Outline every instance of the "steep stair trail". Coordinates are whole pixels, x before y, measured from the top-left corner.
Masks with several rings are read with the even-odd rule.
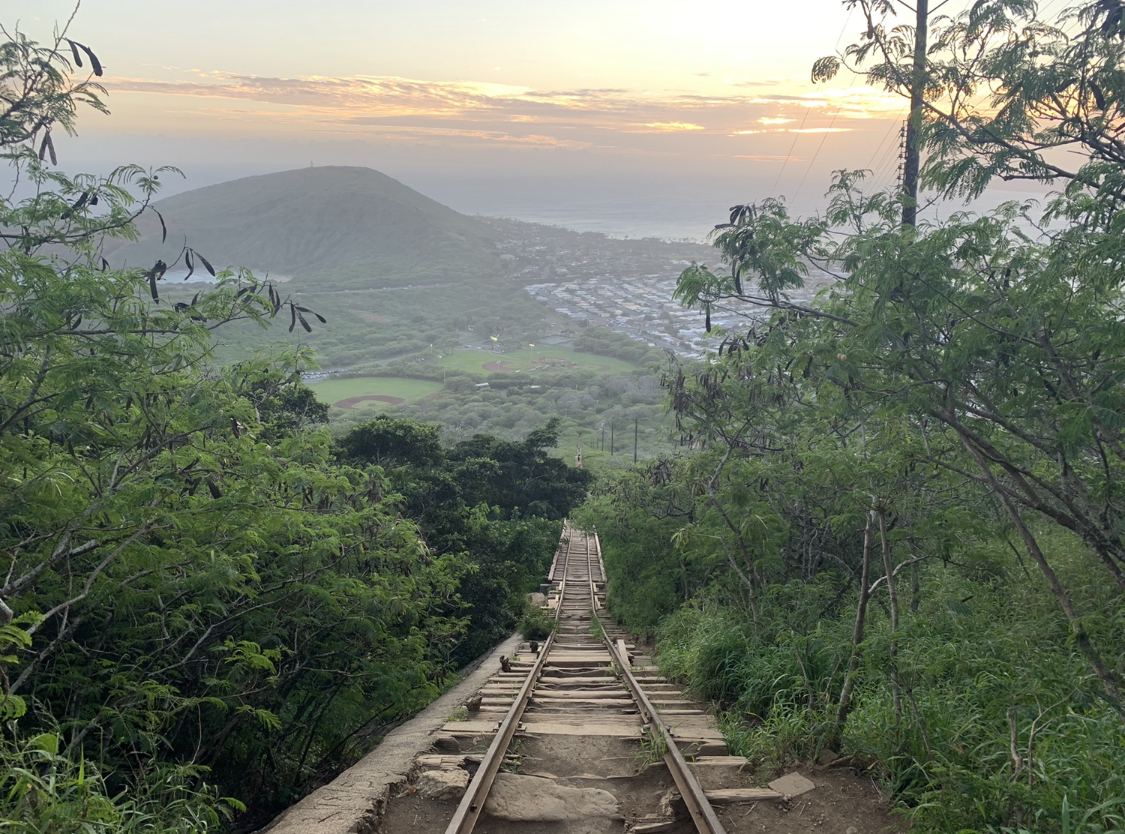
[[[407,830],[434,834],[572,832],[591,834],[630,831],[647,834],[659,831],[722,834],[726,830],[713,807],[783,798],[777,791],[753,787],[740,769],[746,760],[731,755],[708,713],[659,673],[626,633],[604,617],[605,578],[598,537],[566,526],[549,575],[545,610],[553,617],[554,631],[544,643],[524,642],[467,704],[467,714],[451,716],[435,744],[436,752],[418,758],[419,777],[388,810],[379,831]]]
[[[272,834],[464,834],[470,830],[482,834],[691,834],[784,834],[820,830],[868,834],[902,829],[887,814],[887,803],[867,774],[810,765],[817,783],[793,771],[760,788],[745,758],[730,755],[706,710],[660,674],[641,647],[603,615],[605,580],[598,538],[566,526],[541,600],[555,624],[550,638],[539,644],[513,637],[501,644],[465,681],[397,730],[363,760],[286,811],[265,829]]]

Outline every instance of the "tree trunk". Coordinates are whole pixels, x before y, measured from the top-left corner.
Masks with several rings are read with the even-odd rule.
[[[1125,709],[1122,705],[1118,681],[1090,640],[1065,588],[1040,548],[1036,539],[1024,522],[1016,506],[997,482],[985,457],[963,436],[962,441],[1004,506],[1006,512],[1020,534],[1030,556],[1039,568],[1069,623],[1072,636],[1087,662],[1102,683],[1109,701],[1125,721]]]
[[[899,608],[886,523],[885,511],[881,508],[877,510],[882,557],[888,589],[892,634],[889,650],[889,660],[891,668],[891,681],[896,729],[902,725],[902,704],[897,665],[899,618]]]
[[[907,125],[903,171],[903,203],[902,222],[904,226],[916,227],[917,219],[918,187],[920,163],[920,129],[923,115],[928,33],[928,0],[917,0],[916,17],[916,28],[911,85],[911,108]]]
[[[866,612],[870,594],[870,570],[872,539],[872,530],[871,519],[869,514],[864,530],[863,551],[859,598],[854,625],[851,658],[841,693],[835,724],[828,741],[828,746],[833,749],[838,746],[851,704],[851,698],[862,655],[861,646],[864,636]]]

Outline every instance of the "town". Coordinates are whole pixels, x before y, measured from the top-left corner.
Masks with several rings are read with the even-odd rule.
[[[504,219],[479,218],[494,230],[507,275],[517,281],[535,281],[523,286],[532,298],[574,321],[577,326],[599,325],[684,357],[696,357],[718,347],[724,332],[735,331],[768,316],[768,311],[745,304],[727,304],[716,307],[711,316],[713,333],[707,334],[702,312],[683,308],[672,298],[678,275],[694,262],[709,265],[716,273],[724,268],[718,250],[696,241],[668,241],[651,238],[622,240],[599,234]],[[830,277],[811,267],[807,285],[789,294],[795,303],[808,303]]]

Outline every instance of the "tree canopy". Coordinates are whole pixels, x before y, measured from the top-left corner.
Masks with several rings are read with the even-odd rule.
[[[268,326],[278,317],[290,330],[332,325],[245,270],[218,271],[186,240],[176,262],[214,277],[201,291],[168,285],[164,260],[142,269],[113,269],[102,254],[106,241],[131,237],[170,169],[119,168],[105,176],[63,174],[51,131],[74,130],[80,104],[105,112],[96,53],[62,35],[43,47],[16,33],[0,46],[0,154],[24,188],[0,200],[0,540],[5,556],[0,593],[0,828],[63,831],[204,831],[243,811],[245,825],[263,819],[373,746],[387,729],[433,699],[460,665],[513,625],[523,609],[522,594],[544,574],[564,515],[585,492],[544,456],[550,433],[507,446],[477,437],[472,459],[450,457],[430,426],[377,420],[336,444],[324,424],[327,412],[300,380],[314,359],[304,350],[282,348],[223,365],[215,361],[212,331],[238,320]],[[433,505],[426,487],[447,483],[450,503]],[[534,483],[558,474],[559,489]],[[537,507],[512,491],[529,488]]]
[[[932,16],[924,66],[916,65],[915,28],[894,22],[906,4],[855,0],[866,24],[859,42],[813,67],[816,81],[847,65],[908,99],[918,77],[926,88],[921,123],[923,183],[940,196],[976,195],[995,180],[1028,179],[1060,188],[1042,204],[1013,202],[987,213],[957,212],[944,222],[902,223],[904,194],[867,192],[864,172],[837,171],[824,215],[794,218],[781,198],[735,207],[713,235],[721,266],[692,265],[681,275],[676,297],[705,314],[718,305],[744,311],[748,327],[728,334],[718,356],[701,367],[672,367],[665,380],[683,440],[698,452],[651,465],[605,490],[585,513],[606,535],[611,606],[637,625],[662,628],[668,663],[740,714],[762,717],[765,730],[743,729],[750,744],[766,746],[769,726],[788,725],[796,742],[782,755],[814,755],[824,746],[877,761],[925,830],[1065,830],[1068,813],[1096,831],[1120,824],[1122,758],[1098,742],[1098,733],[1121,738],[1125,665],[1125,551],[1122,547],[1125,402],[1121,400],[1123,223],[1119,142],[1121,11],[1117,3],[1085,3],[1043,22],[1032,3],[982,0],[956,16]],[[833,279],[811,304],[792,299],[814,264]],[[1051,751],[1036,743],[1044,724],[1053,726]]]

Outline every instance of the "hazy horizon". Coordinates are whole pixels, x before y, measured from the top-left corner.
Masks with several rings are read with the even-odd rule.
[[[588,229],[604,222],[607,234],[702,237],[732,203],[785,195],[800,213],[816,209],[835,168],[875,167],[882,181],[894,180],[896,136],[907,104],[845,73],[838,84],[812,85],[811,62],[855,38],[861,22],[837,0],[795,0],[786,4],[721,0],[704,11],[681,2],[572,2],[557,7],[533,7],[505,0],[460,3],[432,0],[405,7],[326,0],[313,11],[295,2],[198,0],[190,14],[138,0],[85,0],[69,25],[68,36],[94,49],[104,66],[110,116],[80,111],[77,138],[56,137],[62,169],[100,171],[124,163],[179,165],[189,177],[185,182],[166,180],[166,195],[239,177],[317,164],[367,165],[463,212],[503,215]],[[15,0],[9,15],[26,35],[43,43],[72,16],[74,0]]]
[[[88,109],[79,113],[79,137],[55,137],[63,170],[104,172],[121,163],[180,166],[188,178],[166,177],[163,196],[246,176],[315,165],[359,165],[374,168],[463,213],[508,217],[618,236],[702,239],[732,204],[783,196],[795,215],[821,211],[833,170],[867,168],[875,188],[894,185],[905,102],[845,71],[837,83],[813,85],[809,77],[812,61],[856,39],[861,21],[837,0],[798,0],[785,4],[720,0],[704,12],[681,2],[570,2],[563,8],[534,8],[504,0],[471,3],[433,0],[406,8],[325,0],[314,15],[290,0],[245,0],[234,6],[201,0],[184,21],[167,8],[134,0],[85,0],[75,15],[67,35],[95,49],[106,69],[109,118]],[[71,17],[74,0],[12,0],[21,31],[42,42]],[[1035,192],[1002,188],[982,206]]]
[[[367,148],[358,144],[312,147],[270,143],[257,143],[258,161],[248,161],[246,149],[222,147],[224,154],[207,146],[176,139],[154,142],[151,137],[79,138],[60,139],[60,153],[66,155],[70,169],[104,172],[126,160],[151,167],[166,164],[181,168],[186,176],[165,175],[160,198],[237,179],[311,166],[352,165],[372,168],[463,214],[503,217],[619,237],[703,240],[716,223],[723,222],[728,206],[776,195],[785,199],[794,214],[808,215],[823,209],[831,171],[824,170],[818,180],[809,172],[799,190],[771,189],[778,176],[769,182],[752,176],[736,177],[709,172],[700,175],[645,172],[643,168],[596,166],[565,170],[548,163],[496,169],[480,164],[460,166],[437,155],[427,162]],[[1042,192],[1026,185],[999,184],[971,207],[988,209],[1005,200],[1035,197]],[[954,200],[923,212],[923,219],[962,209],[964,204]],[[869,181],[885,186],[894,181],[894,159]]]

